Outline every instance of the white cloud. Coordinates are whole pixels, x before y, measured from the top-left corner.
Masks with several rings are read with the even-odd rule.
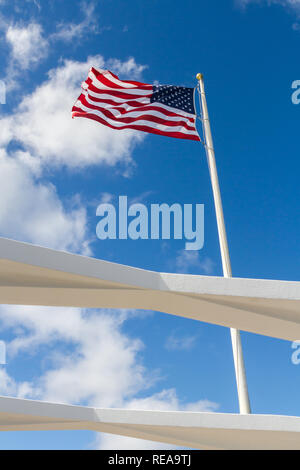
[[[23,10],[19,10],[18,3],[22,3],[25,1],[23,0],[9,0],[10,3],[14,3],[15,5],[15,10],[16,12],[20,12]],[[39,0],[26,0],[27,3],[31,3],[30,2],[34,3],[36,7],[40,10],[41,10],[41,7],[38,1]],[[8,2],[8,0],[0,0],[0,5],[3,4],[7,4]]]
[[[211,402],[207,400],[200,400],[196,402],[190,403],[185,404],[180,402],[175,389],[167,389],[148,397],[141,399],[134,399],[129,402],[127,406],[128,409],[152,410],[165,411],[192,411],[205,412],[203,411],[212,412],[217,410],[218,404]]]
[[[91,405],[107,407],[114,406],[121,406],[125,400],[130,398],[141,389],[145,389],[145,383],[152,383],[151,376],[147,374],[137,357],[138,353],[144,346],[139,339],[129,339],[122,331],[122,325],[130,312],[117,313],[112,311],[89,311],[73,308],[60,308],[21,306],[2,306],[0,310],[2,329],[9,329],[15,333],[15,337],[7,346],[8,363],[10,358],[26,353],[37,356],[40,347],[47,345],[49,360],[51,364],[43,374],[28,388],[30,396],[56,402],[75,403],[87,403]],[[63,352],[58,346],[51,348],[58,343],[63,345]]]
[[[48,80],[41,84],[32,94],[25,97],[15,111],[10,117],[0,120],[1,132],[0,145],[7,145],[12,139],[28,151],[44,165],[48,166],[64,166],[76,168],[99,164],[116,165],[119,161],[128,165],[131,161],[131,153],[136,144],[146,138],[143,133],[131,130],[116,131],[90,120],[79,118],[71,119],[71,109],[80,92],[80,84],[87,76],[88,71],[91,65],[102,68],[107,66],[102,56],[94,56],[83,62],[67,60],[59,67],[50,71]],[[118,67],[134,71],[138,76],[143,67],[135,63],[134,59],[130,59],[124,63],[120,62]]]
[[[170,351],[174,351],[177,350],[182,351],[186,351],[192,349],[194,346],[197,338],[198,337],[189,335],[183,336],[178,336],[174,333],[172,333],[166,340],[165,344],[165,348]]]
[[[29,1],[33,1],[34,5],[35,4],[39,11],[40,9],[41,11],[41,6],[39,2],[36,0],[26,0]]]
[[[0,372],[0,390],[2,395],[14,395],[16,394],[17,386],[13,378],[9,376],[9,375],[5,369],[1,365]]]
[[[249,3],[264,4],[270,6],[274,4],[281,5],[288,8],[300,13],[300,0],[236,0],[239,5],[243,7],[246,7]]]
[[[5,38],[9,48],[9,52],[7,55],[7,66],[5,71],[6,75],[5,80],[7,91],[13,92],[12,91],[21,87],[22,83],[20,77],[24,78],[24,73],[29,71],[38,66],[40,62],[44,60],[48,56],[49,50],[49,42],[47,38],[45,38],[42,26],[36,22],[32,22],[26,25],[22,24],[15,24],[11,23],[3,17],[0,17],[0,30],[5,31]]]
[[[281,6],[291,13],[296,15],[296,22],[291,27],[296,31],[300,31],[300,25],[299,23],[300,19],[300,0],[235,0],[237,5],[243,9],[247,8],[248,5],[253,4],[264,6],[264,5],[269,7],[275,5]]]
[[[0,185],[1,189],[0,210],[0,232],[2,236],[35,243],[54,248],[90,254],[88,247],[87,222],[86,210],[75,199],[67,210],[58,197],[56,189],[52,184],[39,181],[36,177],[40,170],[38,161],[28,153],[18,152],[9,157],[4,150],[0,148]]]
[[[106,65],[108,69],[110,69],[115,72],[113,73],[126,75],[133,78],[134,79],[139,79],[144,70],[148,67],[144,65],[137,64],[134,58],[130,57],[127,61],[121,61],[118,59],[110,59],[108,60]]]
[[[197,251],[180,250],[177,255],[175,262],[176,264],[176,268],[177,272],[182,273],[188,273],[190,269],[198,268],[199,274],[203,274],[208,275],[212,274],[214,265],[214,262],[210,258],[206,257],[201,259],[199,252]]]
[[[31,67],[48,55],[48,42],[44,37],[42,27],[36,23],[31,23],[26,26],[14,25],[8,26],[6,33],[6,40],[11,48],[11,61],[12,59],[11,67],[16,65],[23,69],[27,69]]]
[[[81,2],[80,7],[82,12],[83,20],[79,23],[68,23],[62,22],[57,25],[57,32],[51,35],[51,40],[61,40],[67,42],[80,41],[84,35],[91,33],[95,33],[99,32],[96,15],[94,3]]]

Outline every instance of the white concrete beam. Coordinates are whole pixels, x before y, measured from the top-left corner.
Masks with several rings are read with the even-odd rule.
[[[264,415],[245,415],[216,413],[153,411],[110,409],[101,409],[41,402],[14,398],[0,397],[0,431],[75,430],[89,430],[114,434],[172,444],[197,449],[300,449],[300,417],[295,417]]]
[[[0,304],[9,304],[57,306],[67,306],[91,308],[123,308],[148,309],[201,321],[288,340],[300,340],[300,282],[215,277],[154,272],[40,247],[7,239],[0,238]]]

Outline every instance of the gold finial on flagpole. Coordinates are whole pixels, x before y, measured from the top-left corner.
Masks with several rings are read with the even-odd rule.
[[[202,73],[198,73],[196,76],[197,81],[198,80],[201,80],[203,78],[203,74]]]

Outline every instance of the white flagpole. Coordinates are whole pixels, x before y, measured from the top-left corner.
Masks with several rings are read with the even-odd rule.
[[[228,278],[232,277],[232,273],[228,246],[224,218],[221,196],[218,177],[212,136],[205,93],[203,74],[197,74],[197,78],[199,85],[199,90],[201,101],[203,125],[205,137],[205,143],[213,193],[218,230],[223,270],[224,277]],[[251,414],[246,377],[243,355],[240,333],[237,329],[230,328],[234,361],[240,412],[242,414]]]

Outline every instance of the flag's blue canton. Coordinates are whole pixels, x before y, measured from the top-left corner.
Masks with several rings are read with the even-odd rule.
[[[151,103],[156,102],[162,103],[167,106],[173,107],[192,114],[196,114],[194,104],[194,89],[192,88],[183,87],[168,85],[160,85],[156,86],[153,86],[153,93],[150,99]]]

